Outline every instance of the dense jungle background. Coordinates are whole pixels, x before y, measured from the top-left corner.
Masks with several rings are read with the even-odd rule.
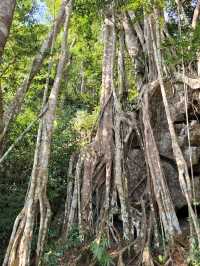
[[[62,265],[81,265],[85,266],[106,265],[138,265],[151,266],[155,265],[200,266],[200,59],[200,0],[26,0],[0,0],[0,262],[3,266]]]

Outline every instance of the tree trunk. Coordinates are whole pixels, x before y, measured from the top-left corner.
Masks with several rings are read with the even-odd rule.
[[[105,175],[106,188],[104,206],[108,215],[108,211],[110,203],[110,181],[112,174],[112,157],[113,135],[112,127],[113,123],[112,104],[113,100],[112,93],[113,73],[113,69],[115,48],[115,32],[113,20],[113,16],[108,12],[105,19],[104,24],[104,50],[102,72],[102,85],[101,96],[100,100],[101,112],[98,130],[96,136],[95,142],[91,148],[85,160],[84,172],[82,188],[81,192],[82,216],[84,227],[89,229],[89,224],[92,224],[88,220],[89,217],[91,217],[91,207],[88,206],[91,205],[92,187],[91,187],[93,182],[92,179],[98,158],[103,155],[105,159],[106,170]],[[96,146],[96,148],[92,148]]]
[[[12,23],[16,2],[15,0],[4,0],[0,2],[0,65],[1,67],[1,62],[4,50],[9,34],[10,28]],[[2,138],[4,127],[4,122],[5,122],[3,118],[4,114],[3,101],[3,93],[1,87],[1,81],[0,83],[0,139]]]
[[[159,156],[159,154],[150,122],[148,106],[149,105],[148,100],[148,86],[144,94],[143,115],[144,133],[145,145],[145,149],[147,156],[147,160],[150,170],[151,176],[154,192],[155,198],[158,205],[159,210],[159,214],[162,222],[166,237],[171,240],[177,233],[180,234],[181,232],[178,220],[175,211],[170,195],[170,193],[167,185],[165,179]]]
[[[27,74],[26,78],[24,79],[22,83],[17,90],[15,95],[12,101],[5,112],[4,115],[3,119],[4,123],[4,128],[2,133],[0,137],[0,145],[3,147],[4,138],[7,133],[9,127],[11,122],[15,116],[19,113],[24,100],[24,98],[27,92],[30,87],[32,81],[37,74],[41,68],[43,62],[49,53],[51,46],[53,41],[59,33],[64,22],[65,16],[65,7],[67,3],[70,0],[62,0],[61,6],[58,14],[55,20],[51,30],[48,35],[44,42],[42,44],[40,49],[33,59],[30,69]],[[0,149],[1,151],[1,146]]]
[[[5,45],[8,38],[10,29],[12,22],[16,1],[14,0],[4,0],[0,2],[0,64],[1,62],[1,61]]]
[[[121,29],[119,35],[119,41],[118,58],[118,69],[119,87],[119,97],[122,104],[124,103],[127,98],[128,94],[128,86],[126,77],[125,64],[125,34],[123,30],[124,29]]]
[[[39,205],[40,223],[36,254],[36,265],[39,265],[40,259],[42,254],[50,216],[51,212],[49,202],[46,193],[48,178],[48,168],[52,135],[53,131],[53,125],[55,117],[56,106],[65,64],[67,59],[67,47],[68,29],[72,6],[72,0],[70,0],[64,9],[66,13],[64,27],[64,34],[62,43],[61,52],[56,75],[48,100],[48,109],[41,121],[39,127],[33,167],[32,172],[31,183],[27,198],[26,198],[24,207],[21,213],[21,219],[18,223],[17,227],[14,227],[3,266],[10,265],[28,266],[30,263],[30,259],[31,243],[35,221],[35,217],[37,214],[36,209]]]
[[[152,25],[152,19],[150,16],[149,21],[149,22],[154,53],[156,65],[158,73],[158,77],[160,85],[163,102],[165,109],[167,119],[170,133],[172,142],[173,153],[175,158],[178,170],[179,176],[179,180],[182,191],[187,201],[190,217],[191,215],[191,223],[194,227],[198,241],[198,245],[200,249],[200,230],[197,218],[192,207],[192,191],[191,182],[188,171],[188,168],[182,152],[178,143],[177,138],[172,120],[171,116],[168,102],[165,90],[165,88],[163,80],[163,76],[161,59],[160,46],[160,36],[159,27],[157,23],[155,23],[156,27],[156,31],[155,34],[157,42],[154,39],[154,33]],[[156,42],[158,46],[159,47],[156,46]]]

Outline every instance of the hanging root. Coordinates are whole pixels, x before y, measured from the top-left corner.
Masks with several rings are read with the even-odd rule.
[[[21,237],[25,223],[25,218],[24,220],[25,213],[25,209],[23,208],[19,215],[17,217],[14,224],[12,233],[10,239],[10,240],[6,253],[4,260],[3,265],[4,266],[8,265],[9,261],[14,265],[18,265],[13,263],[18,263],[17,254],[17,247],[18,239],[21,238]],[[12,257],[8,257],[10,256],[11,253],[12,255]],[[11,252],[12,250],[12,254]]]
[[[65,232],[67,231],[67,223],[69,216],[71,203],[72,199],[73,187],[74,183],[73,182],[73,172],[75,161],[76,156],[74,152],[70,158],[69,164],[67,177],[68,177],[67,194],[65,204],[64,216],[63,220],[63,224],[62,233],[63,239],[64,241],[64,236],[66,236]]]
[[[157,20],[155,21],[156,29],[155,35],[156,37],[156,42],[154,39],[153,24],[152,22],[153,18],[149,16],[149,22],[153,45],[154,57],[157,69],[160,86],[163,102],[165,109],[167,119],[172,142],[172,146],[174,157],[175,158],[178,170],[180,186],[185,197],[187,202],[190,218],[191,216],[191,224],[195,231],[198,242],[199,249],[200,247],[200,229],[199,225],[198,220],[192,207],[192,191],[190,177],[188,172],[188,168],[177,140],[176,134],[171,116],[169,105],[165,89],[163,78],[162,63],[162,59],[160,51],[160,31],[159,26]],[[156,16],[156,11],[155,14]]]
[[[133,218],[130,224],[130,210],[128,213],[128,182],[123,168],[124,148],[124,140],[127,139],[128,134],[130,138],[130,130],[132,133],[135,123],[135,118],[131,123],[131,115],[126,115],[130,118],[125,121],[126,114],[122,113],[123,114],[116,113],[116,117],[114,129],[115,135],[115,157],[110,153],[103,154],[100,144],[97,140],[80,153],[76,166],[75,174],[73,171],[73,166],[74,156],[70,159],[69,170],[68,174],[70,178],[67,189],[67,194],[65,208],[64,224],[63,225],[65,237],[65,240],[74,223],[78,223],[80,233],[95,232],[103,230],[107,227],[107,237],[110,233],[115,242],[119,241],[118,233],[113,223],[113,215],[121,216],[123,224],[123,235],[125,239],[130,239],[130,234],[134,235],[133,228],[130,232],[130,229],[136,225]],[[127,134],[123,140],[122,135],[121,127],[126,127]],[[117,200],[119,196],[120,206]],[[95,205],[91,204],[95,201]],[[75,175],[74,179],[71,177]]]
[[[36,265],[39,265],[40,259],[43,253],[44,248],[45,240],[47,233],[49,223],[51,216],[51,210],[48,198],[47,199],[46,193],[42,192],[41,192],[39,197],[40,215],[40,225],[39,229],[37,245],[36,254]]]
[[[168,239],[173,238],[176,234],[176,233],[180,234],[181,232],[179,224],[173,204],[171,199],[169,190],[166,183],[161,165],[158,151],[151,126],[150,121],[148,110],[148,96],[147,91],[144,96],[143,115],[143,120],[145,131],[144,129],[145,141],[145,148],[147,155],[147,159],[150,170],[152,181],[154,193],[159,210],[159,214],[164,228],[165,234]]]
[[[66,231],[64,233],[64,239],[66,240],[71,229],[73,224],[74,224],[76,215],[76,210],[77,210],[79,214],[80,210],[79,208],[78,210],[78,206],[79,190],[80,184],[78,184],[78,182],[80,183],[80,177],[83,165],[84,159],[84,153],[81,153],[78,158],[77,164],[76,165],[76,169],[74,181],[71,179],[69,183],[68,184],[68,190],[70,194],[67,194],[67,200],[69,196],[69,201],[66,206],[65,211],[66,214],[65,219],[65,224],[63,225],[63,229],[64,227]],[[70,170],[70,174],[73,174],[72,169],[73,171],[72,167]],[[74,182],[74,184],[71,183]],[[73,189],[72,188],[73,185]]]

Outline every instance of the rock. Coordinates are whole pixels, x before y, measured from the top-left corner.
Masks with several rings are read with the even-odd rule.
[[[159,87],[150,99],[149,109],[151,120],[151,125],[153,129],[154,135],[160,155],[161,162],[167,183],[176,209],[180,209],[187,205],[185,198],[180,187],[176,162],[173,154],[171,138],[162,98]],[[174,91],[170,84],[166,82],[165,87],[171,115],[174,125],[178,142],[185,158],[188,168],[190,168],[190,151],[188,145],[188,141],[185,110],[185,102],[183,86],[178,83]],[[199,178],[200,171],[196,171],[195,169],[199,167],[200,161],[200,124],[197,119],[200,118],[200,109],[195,108],[195,115],[194,112],[194,104],[192,91],[188,91],[188,112],[190,124],[189,123],[191,146],[192,165],[194,166],[195,177],[194,181],[197,198],[196,200],[200,202],[200,176]],[[129,154],[127,162],[129,171],[130,181],[130,187],[132,192],[131,196],[134,201],[138,201],[145,187],[145,182],[142,181],[146,179],[146,167],[143,152],[132,145],[132,149]]]
[[[186,205],[186,201],[183,194],[182,193],[179,182],[178,178],[178,174],[176,168],[171,164],[167,162],[162,161],[162,165],[167,183],[169,188],[174,205],[178,210]]]
[[[180,209],[187,205],[186,199],[181,190],[179,182],[177,170],[169,163],[167,162],[162,162],[162,164],[166,179],[171,195],[175,208]],[[200,203],[200,176],[195,176],[194,179],[195,199],[193,200],[197,203]],[[192,184],[192,179],[191,182]]]
[[[172,159],[173,159],[173,154],[171,138],[170,134],[167,130],[164,134],[163,132],[159,141],[157,139],[157,146],[160,154],[164,156],[165,157]]]
[[[127,162],[129,178],[129,185],[128,183],[129,188],[129,192],[130,192],[129,196],[131,200],[131,202],[135,203],[135,202],[139,201],[141,196],[144,191],[146,182],[146,175],[147,177],[146,170],[146,165],[143,152],[139,149],[134,149],[130,151],[128,155]]]
[[[200,146],[200,124],[198,123],[191,123],[190,130],[190,137],[191,145],[196,146]]]
[[[191,165],[190,160],[190,154],[191,152],[191,157],[192,165],[197,165],[199,163],[200,157],[200,147],[193,147],[191,146],[190,148],[188,147],[187,146],[183,152],[184,157],[186,161],[188,167],[189,169]]]

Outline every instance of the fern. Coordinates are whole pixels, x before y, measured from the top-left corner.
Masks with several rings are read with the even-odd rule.
[[[109,240],[103,237],[104,238],[94,240],[92,243],[90,248],[92,253],[94,257],[99,263],[99,264],[103,266],[107,266],[111,265],[112,259],[110,255],[108,254],[107,250],[109,246]]]

